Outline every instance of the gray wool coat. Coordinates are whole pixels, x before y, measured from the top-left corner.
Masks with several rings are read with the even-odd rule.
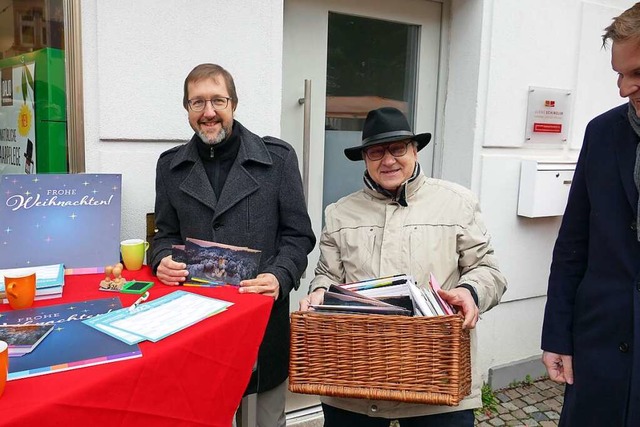
[[[241,141],[237,156],[218,199],[210,183],[196,148],[198,135],[194,135],[189,143],[171,149],[161,154],[157,164],[156,181],[155,222],[158,231],[154,237],[151,264],[155,273],[162,258],[171,254],[171,245],[183,244],[187,237],[201,239],[239,246],[247,246],[262,251],[258,273],[273,273],[280,283],[280,296],[273,306],[263,342],[260,347],[257,368],[251,378],[246,394],[267,391],[282,383],[288,375],[289,347],[289,292],[299,286],[299,280],[307,265],[307,255],[314,247],[315,239],[306,207],[296,154],[292,147],[284,141],[270,137],[262,138],[250,132],[237,121],[233,125]]]

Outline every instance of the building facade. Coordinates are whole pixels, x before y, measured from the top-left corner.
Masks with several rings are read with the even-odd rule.
[[[434,141],[420,153],[420,163],[428,174],[465,185],[477,193],[500,265],[510,284],[500,306],[483,315],[478,327],[480,364],[488,382],[490,370],[506,366],[522,366],[520,372],[535,375],[539,366],[529,362],[540,355],[540,335],[551,254],[561,216],[518,216],[521,165],[524,160],[570,165],[577,159],[586,123],[597,114],[624,102],[618,95],[609,51],[601,48],[601,34],[612,19],[635,2],[628,0],[365,0],[186,0],[162,1],[87,0],[75,2],[77,18],[67,29],[76,33],[71,49],[79,48],[68,78],[79,77],[80,97],[69,100],[70,171],[123,174],[122,239],[145,236],[145,215],[154,209],[155,163],[161,152],[187,141],[192,135],[182,103],[182,87],[185,76],[197,63],[218,62],[234,75],[239,97],[236,118],[255,133],[282,137],[296,148],[307,187],[308,206],[316,235],[321,233],[323,207],[359,186],[364,166],[346,162],[340,154],[342,147],[358,143],[363,112],[381,105],[397,105],[407,113],[416,132],[432,132]],[[536,141],[526,128],[531,92],[539,88],[566,91],[562,138]],[[312,253],[303,284],[291,307],[303,296],[318,257],[318,248]],[[313,399],[291,398],[290,411],[313,404]],[[0,29],[0,48],[9,49],[1,43],[8,32]],[[503,378],[496,376],[494,386],[505,386]]]

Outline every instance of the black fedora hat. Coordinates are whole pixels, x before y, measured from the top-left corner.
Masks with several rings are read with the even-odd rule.
[[[431,139],[431,133],[414,134],[411,129],[407,120],[403,113],[398,109],[391,107],[383,107],[369,112],[365,120],[362,135],[362,142],[360,146],[348,148],[344,150],[346,157],[350,160],[354,161],[363,160],[363,150],[369,146],[401,140],[411,139],[417,142],[417,149],[418,151],[425,147]]]

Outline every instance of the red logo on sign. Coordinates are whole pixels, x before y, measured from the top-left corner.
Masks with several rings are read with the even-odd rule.
[[[562,124],[540,123],[534,123],[533,126],[533,132],[548,133],[561,133],[562,131]]]
[[[544,103],[545,107],[555,107],[555,101],[553,100],[545,100]]]

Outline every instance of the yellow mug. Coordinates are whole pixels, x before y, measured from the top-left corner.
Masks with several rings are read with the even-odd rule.
[[[8,344],[4,341],[0,341],[0,397],[3,394],[5,387],[7,379],[8,373],[9,360],[8,355]]]
[[[20,277],[4,277],[6,297],[10,305],[13,309],[22,309],[30,307],[34,302],[36,287],[36,274],[34,273],[29,275]]]
[[[121,250],[122,258],[125,268],[130,271],[138,270],[142,267],[145,255],[145,253],[149,247],[149,243],[141,239],[129,239],[121,242],[120,248]]]

